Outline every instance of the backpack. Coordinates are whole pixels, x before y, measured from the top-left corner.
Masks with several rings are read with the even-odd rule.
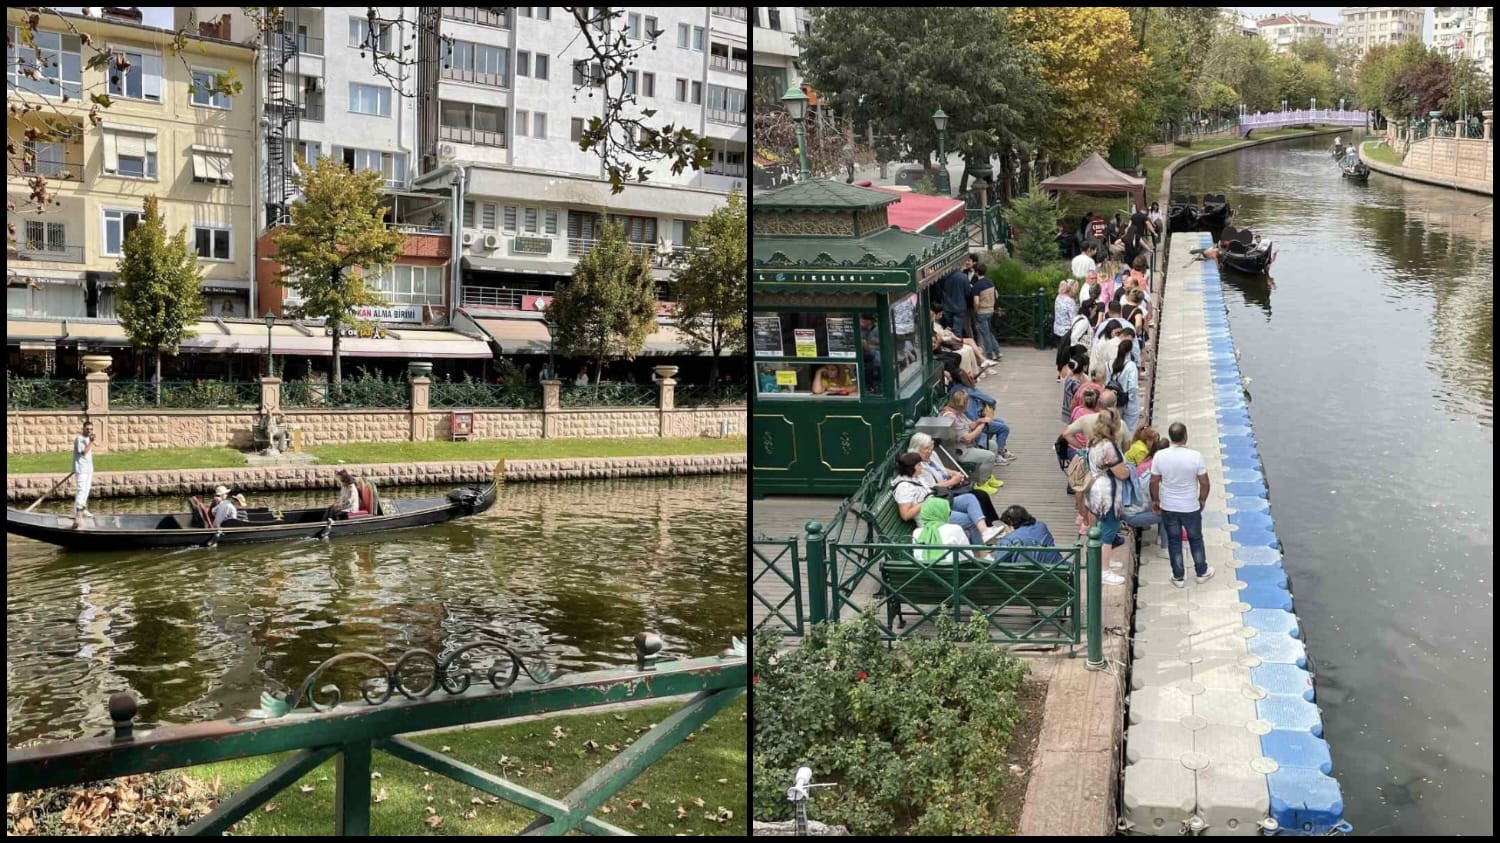
[[[1117,409],[1122,413],[1128,408],[1130,403],[1129,394],[1125,392],[1118,380],[1118,376],[1111,372],[1110,377],[1105,388],[1114,392],[1117,397]]]
[[[1153,511],[1146,495],[1143,482],[1133,468],[1124,484],[1122,499],[1122,519],[1129,527],[1140,528],[1157,525],[1160,520],[1159,515]]]
[[[1092,476],[1085,451],[1085,453],[1072,457],[1065,468],[1069,484],[1076,492],[1086,492],[1092,481]]]

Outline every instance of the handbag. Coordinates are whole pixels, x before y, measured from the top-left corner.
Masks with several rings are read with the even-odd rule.
[[[967,481],[952,487],[932,487],[931,492],[934,496],[950,501],[960,495],[973,492],[973,485],[971,481]]]

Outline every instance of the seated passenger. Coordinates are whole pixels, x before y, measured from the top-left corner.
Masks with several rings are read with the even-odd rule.
[[[237,517],[237,511],[234,503],[229,500],[229,489],[221,485],[216,488],[210,508],[212,519],[212,527],[216,528],[221,527],[226,520]]]
[[[340,487],[340,492],[338,500],[330,509],[327,518],[332,519],[346,519],[350,517],[369,514],[362,509],[357,481],[349,470],[340,467],[336,473],[337,481]]]
[[[1001,516],[1001,523],[1011,530],[999,539],[997,546],[1055,547],[1055,541],[1045,523],[1036,520],[1022,505],[1011,505]],[[1000,560],[1014,563],[1033,562],[1044,564],[1062,564],[1064,560],[1061,553],[1037,551],[1028,552],[1013,551],[1000,553]]]
[[[918,515],[919,526],[913,530],[912,539],[914,544],[928,548],[939,548],[943,546],[963,546],[971,543],[962,528],[950,521],[951,509],[948,502],[940,498],[930,497],[921,504]],[[947,557],[943,550],[936,549],[924,549],[919,552],[919,560],[926,562],[944,561]]]
[[[923,463],[922,451],[912,450],[897,458],[896,476],[892,480],[893,494],[901,518],[909,522],[917,518],[923,502],[934,496],[934,485],[927,473],[917,470]],[[949,521],[965,529],[971,544],[981,544],[1000,534],[999,526],[989,527],[984,507],[980,502],[980,497],[970,492],[951,497]],[[931,448],[931,437],[926,437],[927,447]]]
[[[949,420],[953,425],[958,444],[955,455],[960,464],[971,474],[976,487],[992,492],[1004,483],[998,480],[990,487],[997,456],[995,452],[984,446],[982,440],[990,423],[969,418],[965,411],[969,402],[967,393],[960,388],[951,394],[948,402],[940,412],[941,416]]]

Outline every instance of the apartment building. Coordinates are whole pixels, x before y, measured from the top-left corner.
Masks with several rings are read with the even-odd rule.
[[[1278,15],[1257,21],[1256,26],[1261,37],[1267,40],[1275,53],[1288,53],[1296,42],[1310,39],[1322,41],[1330,47],[1338,47],[1338,25],[1318,21],[1306,15]]]
[[[1338,42],[1342,46],[1354,47],[1358,57],[1362,57],[1371,47],[1382,44],[1392,44],[1409,39],[1422,37],[1425,14],[1425,7],[1350,7],[1341,9]]]
[[[1257,22],[1253,16],[1232,7],[1219,7],[1219,26],[1224,32],[1249,37],[1259,37],[1260,33]]]
[[[33,48],[19,44],[15,25],[24,12],[14,8],[7,13],[10,24],[9,100],[43,105],[42,111],[8,119],[8,142],[20,153],[30,152],[35,157],[14,162],[8,173],[9,220],[15,228],[18,250],[8,268],[8,316],[106,320],[116,317],[116,271],[125,236],[140,222],[144,197],[155,194],[170,235],[185,227],[202,267],[207,316],[251,317],[255,156],[238,153],[254,148],[256,112],[253,93],[232,97],[208,92],[216,74],[232,72],[241,80],[255,77],[255,51],[219,38],[193,38],[179,56],[172,53],[173,32],[141,25],[139,13],[112,12],[101,18],[50,12],[41,15]],[[25,141],[25,129],[39,119],[63,120],[73,129],[64,142]],[[91,69],[88,63],[100,43],[120,49],[130,60],[125,72]],[[31,206],[28,182],[38,174],[49,179],[59,202],[39,213]],[[97,127],[87,121],[92,95],[106,94],[111,102]],[[29,78],[40,57],[42,79]]]
[[[794,40],[795,36],[805,32],[811,23],[803,7],[753,7],[754,43],[753,63],[754,71],[754,84],[768,96],[773,93],[777,99],[789,86],[801,84],[802,76],[797,60],[800,52]]]
[[[1483,73],[1492,74],[1493,57],[1492,40],[1492,27],[1493,11],[1492,7],[1433,7],[1434,16],[1432,45],[1453,57],[1463,57],[1474,61]]]

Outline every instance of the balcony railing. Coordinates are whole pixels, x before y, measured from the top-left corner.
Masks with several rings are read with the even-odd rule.
[[[42,244],[22,242],[18,244],[16,254],[18,259],[25,260],[50,261],[68,263],[82,263],[84,259],[83,246],[79,245],[55,247],[49,247]]]
[[[425,226],[407,223],[386,223],[387,228],[399,231],[405,234],[440,235],[448,235],[449,229],[445,226]]]
[[[747,74],[747,62],[743,59],[734,59],[729,57],[717,55],[711,56],[711,66],[712,68],[742,75]]]
[[[705,171],[707,174],[741,178],[745,177],[746,173],[746,169],[744,165],[717,164],[711,166]]]
[[[312,102],[299,102],[294,100],[272,101],[266,102],[265,107],[268,111],[274,111],[289,110],[296,111],[300,119],[315,122],[324,122],[324,102],[320,99]]]
[[[568,255],[574,257],[583,257],[601,241],[591,238],[568,238]],[[633,242],[627,241],[625,245],[635,254],[649,256],[654,256],[657,248],[656,243]]]
[[[712,7],[712,15],[719,17],[723,17],[743,21],[747,20],[747,11],[746,7]]]
[[[476,7],[441,7],[442,17],[454,20],[504,28],[510,28],[511,24],[510,15],[511,9],[507,8],[502,11],[496,11],[490,8]]]
[[[734,125],[745,125],[747,121],[747,117],[746,113],[742,111],[738,112],[718,109],[708,109],[708,118],[710,121]]]
[[[440,139],[485,146],[504,148],[506,144],[505,132],[479,130],[457,127],[445,126],[440,126]]]
[[[471,286],[462,286],[461,291],[461,305],[483,306],[516,310],[523,310],[525,297],[550,298],[556,294],[551,291]],[[669,301],[658,288],[656,297],[658,301]]]
[[[494,87],[504,88],[509,87],[507,76],[503,73],[490,73],[452,67],[442,69],[442,78],[447,79]]]
[[[282,32],[281,35],[289,42],[289,46],[295,46],[298,52],[308,55],[324,56],[324,43],[322,38],[308,35]]]

